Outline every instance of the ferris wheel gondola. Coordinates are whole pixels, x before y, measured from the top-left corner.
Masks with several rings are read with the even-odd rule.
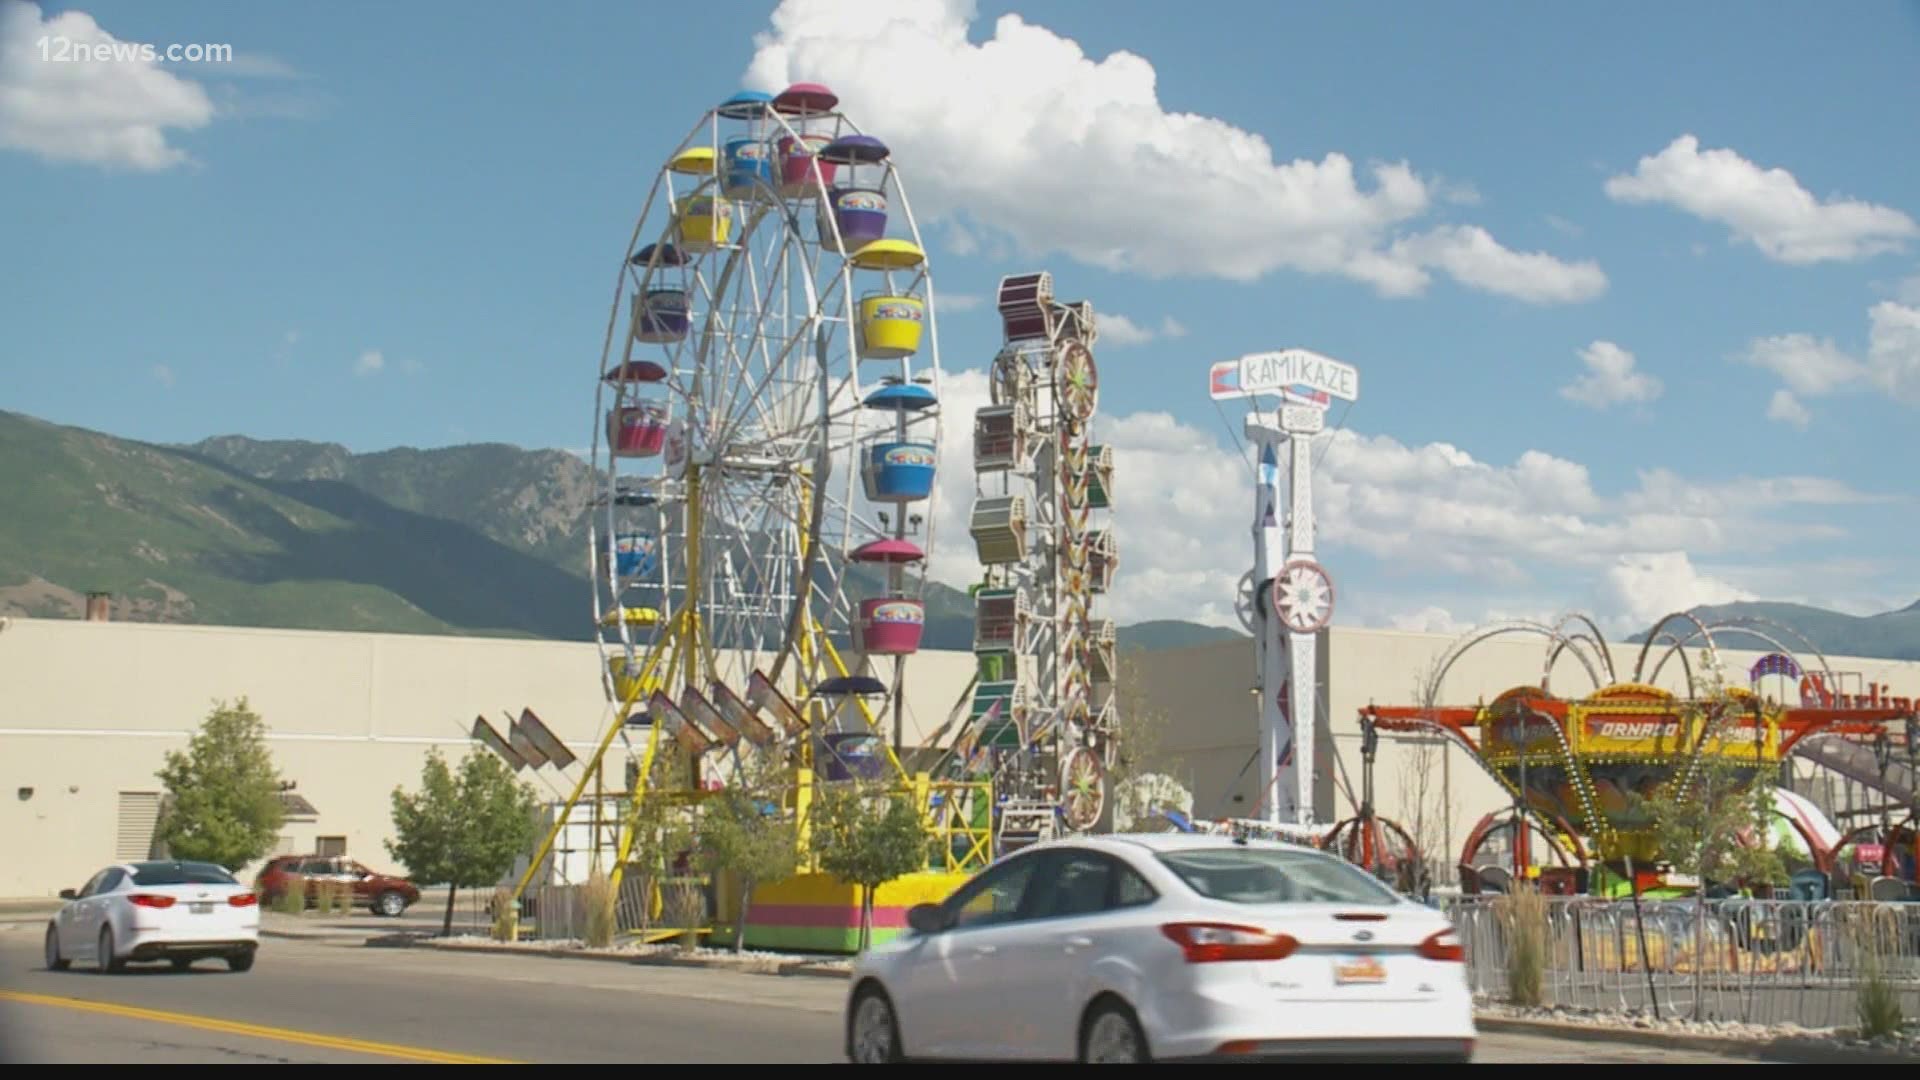
[[[940,377],[932,277],[898,169],[885,142],[856,128],[829,89],[799,83],[777,95],[743,91],[707,112],[660,168],[620,263],[596,394],[593,463],[600,490],[591,519],[593,602],[610,701],[641,724],[653,717],[658,692],[701,695],[762,680],[814,722],[850,729],[872,725],[884,701],[815,692],[830,680],[869,676],[872,664],[891,661],[890,694],[897,693],[903,664],[919,648],[940,431]]]

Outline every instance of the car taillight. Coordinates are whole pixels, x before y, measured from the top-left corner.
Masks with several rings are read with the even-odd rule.
[[[164,895],[142,894],[134,894],[129,897],[130,902],[138,906],[162,909],[173,906],[176,901],[174,897]]]
[[[1456,931],[1451,928],[1431,935],[1421,943],[1417,950],[1420,956],[1429,960],[1448,962],[1463,962],[1465,958],[1463,945]]]
[[[255,905],[258,899],[256,895],[252,893],[245,893],[229,897],[228,903],[232,906],[237,907],[246,907]]]
[[[1174,923],[1161,926],[1162,933],[1182,948],[1188,963],[1280,960],[1289,957],[1298,947],[1298,942],[1290,936],[1268,932],[1257,928],[1224,924],[1198,923]]]

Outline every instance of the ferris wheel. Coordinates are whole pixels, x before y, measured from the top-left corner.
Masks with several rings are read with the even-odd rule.
[[[739,738],[739,700],[759,711],[769,694],[791,704],[773,710],[790,717],[837,691],[820,717],[854,731],[899,690],[904,659],[920,647],[939,437],[939,365],[932,279],[899,173],[884,142],[858,130],[826,87],[799,83],[776,95],[743,91],[705,113],[660,169],[623,255],[597,381],[592,459],[599,490],[590,519],[594,603],[607,693],[624,717],[666,711],[678,735],[701,742]],[[891,680],[875,678],[875,662],[892,659]]]

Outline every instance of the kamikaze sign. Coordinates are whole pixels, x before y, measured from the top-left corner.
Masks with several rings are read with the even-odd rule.
[[[1358,395],[1358,371],[1353,366],[1304,349],[1292,348],[1273,352],[1249,354],[1234,360],[1217,362],[1211,366],[1209,381],[1210,396],[1216,400],[1250,397],[1266,394],[1280,395],[1291,404],[1326,406],[1335,398],[1354,403]]]

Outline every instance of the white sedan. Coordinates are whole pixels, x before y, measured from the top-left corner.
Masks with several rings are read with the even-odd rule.
[[[63,890],[60,895],[68,901],[47,926],[45,948],[47,968],[65,971],[75,959],[87,961],[101,972],[121,972],[129,962],[170,961],[176,970],[184,970],[197,959],[221,957],[232,971],[243,972],[251,969],[259,942],[259,897],[220,865],[192,860],[118,863],[100,871],[83,888]]]
[[[1318,1058],[1331,1060],[1470,1061],[1477,1036],[1461,941],[1444,914],[1401,896],[1346,861],[1301,845],[1196,834],[1079,836],[1026,847],[985,869],[940,905],[919,905],[909,912],[910,931],[858,957],[846,1006],[846,1051],[860,1064],[930,1059],[1120,1062]]]

